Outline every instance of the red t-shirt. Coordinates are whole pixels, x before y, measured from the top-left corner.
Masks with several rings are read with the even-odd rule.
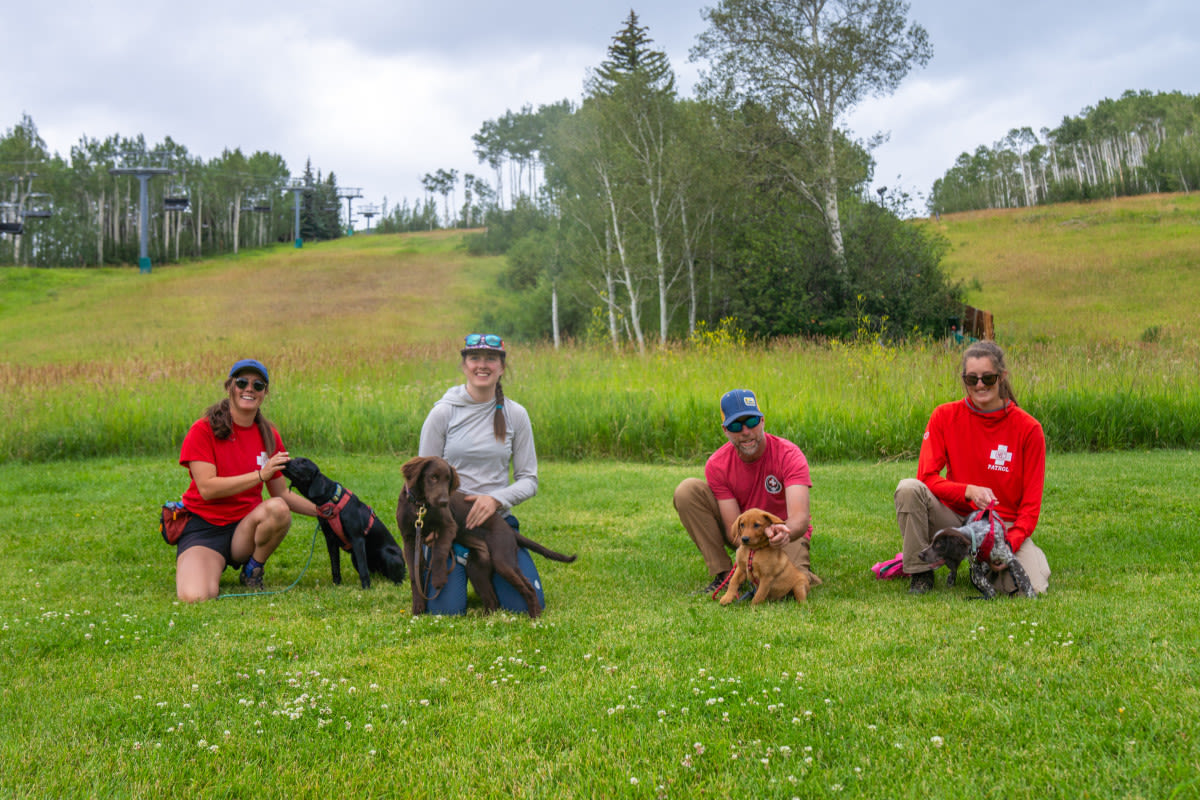
[[[940,405],[934,410],[925,431],[918,462],[918,478],[948,507],[963,515],[975,510],[964,494],[968,485],[986,486],[996,494],[999,516],[1010,525],[1006,538],[1015,552],[1033,532],[1039,519],[1044,484],[1046,447],[1042,428],[1036,419],[1019,407],[1009,403],[1004,409],[981,413],[965,399]]]
[[[191,461],[200,461],[215,464],[218,476],[228,477],[258,470],[265,464],[269,457],[264,448],[258,425],[244,427],[234,424],[229,439],[220,440],[215,437],[207,416],[193,423],[181,445],[180,463],[186,468]],[[182,498],[185,507],[214,525],[226,525],[239,522],[262,502],[263,485],[256,485],[236,495],[210,500],[202,499],[193,479]],[[272,429],[275,438],[273,453],[284,448],[278,431]],[[278,472],[266,477],[268,481]]]
[[[788,440],[765,433],[765,451],[755,462],[747,463],[741,459],[732,443],[726,442],[708,459],[705,469],[706,481],[718,500],[735,499],[740,510],[759,508],[785,520],[788,516],[785,494],[787,486],[802,485],[811,488],[808,463],[800,448]],[[810,538],[812,525],[803,535]]]

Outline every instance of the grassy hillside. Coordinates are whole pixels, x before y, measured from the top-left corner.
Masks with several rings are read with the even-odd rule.
[[[952,249],[945,262],[951,275],[980,284],[968,301],[995,314],[998,338],[1020,341],[1094,342],[1151,339],[1195,339],[1200,333],[1200,316],[1195,303],[1200,294],[1200,194],[1152,195],[1083,204],[1075,203],[1025,209],[967,212],[945,216],[932,224],[949,239]]]
[[[87,270],[0,269],[0,337],[8,345],[0,361],[0,460],[175,452],[187,424],[218,397],[227,364],[247,355],[265,360],[273,374],[269,412],[293,447],[401,454],[414,452],[421,422],[434,401],[461,377],[456,368],[458,343],[492,297],[501,259],[467,257],[457,231],[393,236],[360,236],[298,249],[290,247],[139,273],[134,268]],[[1200,204],[1189,197],[1165,197],[1027,211],[947,217],[938,224],[955,247],[949,261],[953,274],[980,282],[972,302],[997,314],[998,336],[1009,352],[1020,402],[1043,421],[1051,446],[1063,451],[1139,447],[1190,447],[1200,440],[1200,386],[1192,376],[1200,339],[1196,314],[1186,303],[1199,293]],[[957,346],[929,341],[891,349],[872,342],[677,345],[642,356],[582,346],[556,351],[546,343],[514,341],[505,386],[538,420],[538,451],[547,457],[696,461],[721,442],[710,417],[713,400],[733,385],[752,385],[766,405],[772,431],[802,443],[810,458],[873,459],[911,456],[932,406],[956,396]],[[1083,310],[1068,312],[1065,298]]]

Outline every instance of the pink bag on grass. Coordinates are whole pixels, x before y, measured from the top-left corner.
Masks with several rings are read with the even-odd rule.
[[[897,553],[896,556],[890,559],[876,563],[871,568],[877,579],[886,580],[904,576],[902,553]]]

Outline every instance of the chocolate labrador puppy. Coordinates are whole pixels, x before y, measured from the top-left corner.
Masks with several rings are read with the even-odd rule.
[[[480,528],[466,529],[465,520],[472,504],[460,490],[457,471],[441,457],[416,457],[401,466],[405,484],[398,501],[397,515],[413,592],[413,615],[425,612],[427,599],[420,584],[422,570],[428,567],[430,574],[429,589],[440,590],[448,578],[446,567],[452,543],[457,542],[469,550],[466,567],[467,575],[488,613],[499,608],[499,600],[491,581],[493,571],[501,576],[519,592],[525,601],[531,617],[537,617],[542,611],[535,589],[518,567],[518,548],[523,547],[549,559],[565,563],[573,562],[576,558],[555,552],[513,530],[499,514],[492,514]],[[420,566],[421,549],[418,544],[430,546],[427,567]]]

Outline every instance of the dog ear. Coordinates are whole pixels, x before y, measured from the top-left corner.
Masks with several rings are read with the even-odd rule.
[[[414,457],[404,464],[401,469],[405,482],[406,489],[412,489],[420,475],[426,459],[422,457]]]
[[[447,463],[447,467],[448,465],[450,473],[449,488],[449,492],[452,494],[459,489],[460,485],[459,477],[456,469]]]
[[[781,519],[773,514],[764,511],[762,512],[770,524],[783,524],[784,520]]]

